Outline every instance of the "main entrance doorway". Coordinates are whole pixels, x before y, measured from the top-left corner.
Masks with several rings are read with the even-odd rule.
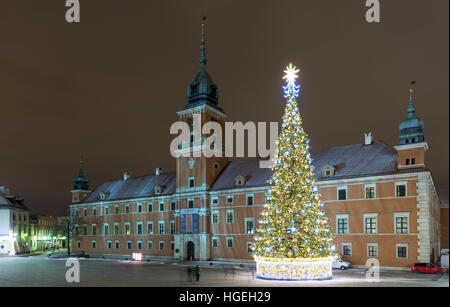
[[[191,241],[190,240],[187,244],[187,260],[194,260],[195,256],[195,246],[193,242]]]

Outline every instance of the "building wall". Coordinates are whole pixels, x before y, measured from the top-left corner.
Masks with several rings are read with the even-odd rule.
[[[449,247],[449,209],[448,207],[446,208],[440,208],[440,248],[443,249],[448,249]]]

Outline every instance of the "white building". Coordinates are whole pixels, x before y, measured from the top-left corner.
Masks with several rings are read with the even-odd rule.
[[[24,205],[23,200],[18,198],[10,193],[10,190],[0,185],[0,255],[12,255],[29,251],[29,229],[29,209]]]

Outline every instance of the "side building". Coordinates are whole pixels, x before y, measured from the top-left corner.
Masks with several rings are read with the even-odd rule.
[[[81,166],[79,175],[75,180],[70,210],[74,225],[72,244],[73,251],[108,257],[130,258],[132,254],[140,254],[144,258],[160,258],[206,260],[253,261],[252,250],[255,229],[265,202],[271,170],[260,168],[258,159],[229,161],[225,158],[207,157],[201,154],[201,146],[191,137],[188,149],[192,157],[176,157],[176,172],[163,172],[158,167],[154,175],[133,178],[126,172],[122,179],[104,183],[91,192]],[[336,236],[335,242],[341,255],[355,265],[365,265],[368,258],[377,258],[382,267],[407,268],[415,262],[434,262],[439,258],[440,244],[440,206],[431,173],[425,166],[425,155],[428,148],[423,131],[423,121],[415,116],[412,88],[409,94],[408,117],[400,125],[399,145],[392,147],[380,141],[373,141],[371,134],[366,134],[363,143],[336,147],[311,152],[320,194]],[[177,115],[193,129],[194,116],[199,115],[202,123],[214,122],[223,128],[227,117],[224,111],[218,104],[218,89],[206,69],[204,30],[202,25],[200,68],[187,90],[187,103],[178,110]],[[215,148],[224,149],[224,144],[215,144]]]

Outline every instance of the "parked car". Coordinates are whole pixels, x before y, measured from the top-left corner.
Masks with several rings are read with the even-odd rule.
[[[332,267],[333,269],[337,269],[344,270],[349,268],[351,264],[349,263],[351,262],[344,261],[341,259],[336,259],[336,260],[332,262]]]
[[[448,271],[447,269],[446,269],[430,263],[416,263],[412,266],[411,271],[414,272],[419,273],[438,274],[442,274]]]

